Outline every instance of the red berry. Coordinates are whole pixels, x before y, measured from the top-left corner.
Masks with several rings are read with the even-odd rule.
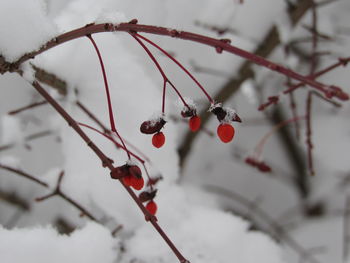
[[[140,178],[136,178],[138,177],[131,176],[131,186],[136,190],[140,190],[142,189],[144,185],[144,181],[142,177]]]
[[[163,146],[165,142],[165,137],[163,133],[161,132],[157,132],[159,133],[154,134],[152,138],[152,143],[154,147],[159,148]]]
[[[201,123],[201,120],[199,116],[195,115],[196,116],[192,116],[189,121],[189,127],[192,132],[196,132],[200,127]]]
[[[227,123],[223,123],[218,126],[217,131],[218,136],[221,140],[222,142],[226,143],[230,142],[233,138],[235,133],[235,130],[232,125],[231,125]]]
[[[129,175],[126,176],[122,178],[123,181],[125,185],[130,186],[132,185],[133,176],[129,174]]]
[[[146,208],[150,214],[155,215],[157,211],[157,205],[152,199],[151,201],[147,203]]]

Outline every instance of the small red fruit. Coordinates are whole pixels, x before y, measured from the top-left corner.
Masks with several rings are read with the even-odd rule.
[[[122,178],[123,181],[125,185],[130,186],[132,185],[133,176],[129,174],[129,175],[126,176]]]
[[[155,215],[157,211],[157,205],[152,199],[151,201],[147,203],[146,208],[150,214]]]
[[[141,190],[143,188],[144,184],[144,180],[141,176],[141,178],[136,178],[138,177],[131,176],[131,186],[136,190]]]
[[[200,127],[201,123],[201,120],[199,116],[195,115],[196,116],[192,116],[189,121],[189,127],[192,132],[196,132]]]
[[[163,133],[164,132],[159,132],[155,134],[154,134],[152,138],[152,143],[154,147],[159,148],[163,146],[165,142],[165,137]]]
[[[223,123],[218,126],[217,131],[218,136],[221,140],[222,142],[226,143],[230,142],[233,138],[235,133],[235,130],[232,125],[231,125],[227,123]]]

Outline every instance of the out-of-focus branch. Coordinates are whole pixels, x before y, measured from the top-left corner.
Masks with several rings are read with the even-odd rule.
[[[281,240],[298,254],[302,260],[307,260],[308,262],[317,263],[318,261],[314,257],[311,252],[302,247],[299,243],[290,236],[288,234],[279,223],[274,220],[271,216],[259,207],[253,199],[253,201],[249,200],[243,196],[231,190],[228,190],[222,187],[211,185],[206,185],[205,188],[209,191],[230,199],[236,202],[249,210],[254,217],[251,219],[253,223],[258,224],[260,228],[265,230],[273,237],[277,239],[277,240]],[[261,221],[266,224],[267,228],[261,225]]]
[[[83,215],[85,215],[90,219],[94,221],[99,222],[99,220],[93,216],[90,212],[76,201],[60,190],[60,184],[62,179],[62,175],[59,175],[59,180],[57,184],[56,189],[51,195],[50,193],[51,196],[55,195],[59,196],[66,201],[78,209],[82,214]],[[6,170],[23,177],[28,179],[46,188],[49,188],[49,185],[45,182],[31,175],[26,172],[20,170],[6,165],[0,164],[0,169]]]
[[[11,191],[9,192],[4,190],[0,190],[0,201],[3,201],[9,204],[19,208],[24,211],[26,211],[30,210],[30,205],[28,202],[28,201],[21,197],[15,192]]]
[[[245,80],[250,79],[254,77],[254,73],[252,67],[253,63],[249,61],[245,61],[235,75],[240,76],[231,79],[223,86],[215,96],[215,101],[225,102],[239,89],[241,85]],[[262,57],[268,57],[272,52],[281,42],[278,34],[278,30],[276,26],[273,26],[268,32],[256,49],[254,53],[255,54]],[[289,9],[290,14],[290,18],[293,25],[296,25],[306,12],[311,8],[313,0],[299,0],[297,4]],[[180,157],[180,166],[184,167],[186,159],[189,153],[193,143],[197,137],[197,133],[188,132],[185,136],[183,141],[178,150]],[[209,120],[210,114],[206,112],[201,112],[202,123],[203,127]]]
[[[67,83],[61,79],[56,76],[55,74],[47,72],[47,71],[34,65],[32,65],[32,66],[35,71],[35,78],[39,80],[39,81],[52,87],[58,91],[58,93],[64,96],[67,94]]]

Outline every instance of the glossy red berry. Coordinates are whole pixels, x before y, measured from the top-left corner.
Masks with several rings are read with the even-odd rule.
[[[159,148],[163,146],[165,142],[165,137],[163,133],[164,132],[159,132],[155,134],[154,134],[152,138],[152,143],[154,147]]]
[[[138,177],[131,176],[131,186],[136,190],[141,190],[143,188],[144,184],[144,180],[141,176],[141,178],[136,178]]]
[[[122,179],[125,185],[130,186],[132,185],[132,181],[133,177],[132,175],[128,175],[122,178]]]
[[[189,121],[189,127],[192,132],[196,132],[200,127],[201,123],[201,120],[199,116],[195,115],[196,116],[192,116]]]
[[[235,133],[235,130],[232,125],[227,123],[223,123],[218,126],[217,131],[218,136],[221,140],[222,142],[226,143],[230,142],[233,138]]]
[[[147,203],[146,208],[150,214],[155,215],[157,211],[157,205],[152,199],[151,201]]]

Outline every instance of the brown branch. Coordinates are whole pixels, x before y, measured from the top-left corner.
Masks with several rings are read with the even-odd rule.
[[[21,209],[22,210],[26,211],[30,210],[30,205],[28,202],[28,201],[21,197],[19,195],[12,191],[10,192],[5,191],[0,189],[0,201],[5,201],[5,202],[17,207]]]
[[[56,100],[49,95],[41,86],[36,80],[32,84],[33,86],[48,102],[61,116],[63,118],[67,121],[68,125],[72,127],[75,131],[87,144],[91,149],[99,158],[102,162],[102,166],[108,168],[112,172],[115,168],[111,161],[89,137],[85,133],[79,126],[75,120],[58,104]],[[124,184],[123,180],[119,180],[119,181],[143,213],[145,217],[145,220],[150,222],[157,231],[168,245],[177,257],[180,263],[188,263],[188,262],[172,242],[162,229],[157,222],[157,218],[149,213],[132,189]]]
[[[22,112],[27,110],[30,109],[37,108],[35,107],[41,106],[47,104],[47,102],[45,101],[42,101],[33,103],[30,104],[17,109],[13,110],[9,112],[8,111],[8,115],[15,115]]]
[[[336,97],[341,100],[348,100],[349,96],[338,87],[334,86],[328,86],[314,80],[306,76],[301,75],[289,69],[275,63],[264,58],[264,53],[260,54],[258,52],[252,53],[248,52],[230,44],[230,41],[226,39],[217,39],[194,33],[161,27],[146,25],[139,25],[135,19],[128,23],[122,23],[114,25],[110,23],[100,24],[89,24],[85,26],[60,35],[43,45],[39,50],[28,53],[24,55],[14,63],[2,65],[1,74],[8,68],[10,72],[19,71],[19,65],[28,60],[52,48],[64,43],[81,37],[85,37],[95,33],[108,32],[130,32],[128,33],[140,32],[173,37],[194,42],[213,47],[219,53],[225,51],[241,57],[247,60],[249,72],[250,70],[250,63],[254,63],[291,78],[302,82],[325,93],[329,97]],[[291,19],[294,25],[306,11],[309,8],[310,0],[300,0],[300,4],[303,8],[296,8],[291,15]],[[272,50],[267,50],[267,56],[279,42],[277,28],[275,28],[269,33],[274,34]],[[265,42],[262,49],[266,53],[265,46]]]
[[[61,79],[59,78],[54,74],[50,73],[43,69],[34,65],[32,65],[32,66],[35,71],[35,78],[39,80],[39,81],[48,85],[59,91],[57,92],[63,96],[67,95],[67,83]]]
[[[65,200],[73,206],[77,208],[81,213],[85,215],[92,220],[96,222],[99,222],[99,220],[93,216],[90,212],[76,201],[64,193],[60,190],[60,185],[62,178],[63,174],[59,175],[59,180],[57,184],[56,190],[52,193],[48,195],[43,198],[39,198],[39,201],[46,199],[55,195],[59,196],[63,199]],[[33,182],[34,182],[46,188],[49,188],[49,185],[45,182],[25,172],[15,168],[5,165],[0,164],[0,169],[3,169],[11,172],[26,178]]]

